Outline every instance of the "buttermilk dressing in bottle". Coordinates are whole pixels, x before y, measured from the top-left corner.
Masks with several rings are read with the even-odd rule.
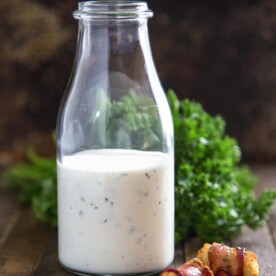
[[[79,20],[79,31],[75,62],[69,82],[59,112],[57,126],[57,170],[58,192],[58,243],[59,259],[64,268],[74,273],[84,275],[148,275],[156,273],[164,269],[172,262],[174,255],[174,160],[173,127],[169,106],[154,66],[149,44],[147,21],[152,15],[145,2],[137,1],[84,1],[79,3],[78,9],[73,16]]]

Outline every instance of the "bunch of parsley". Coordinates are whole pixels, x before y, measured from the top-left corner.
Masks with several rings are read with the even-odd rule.
[[[45,158],[38,155],[32,150],[28,150],[26,154],[28,162],[24,163],[14,164],[4,172],[5,181],[19,191],[19,200],[30,205],[36,217],[43,221],[50,223],[54,228],[57,224],[57,199],[56,162],[55,158]]]
[[[254,229],[262,225],[267,218],[276,196],[276,191],[266,191],[261,194],[258,199],[255,199],[253,189],[256,183],[256,179],[247,168],[238,166],[241,156],[237,141],[225,134],[225,121],[219,116],[214,117],[205,112],[200,104],[187,100],[179,101],[177,97],[173,91],[169,91],[168,96],[174,122],[175,138],[175,167],[176,225],[176,242],[192,236],[196,236],[205,241],[224,241],[230,239],[239,233],[241,226],[246,225]]]
[[[276,196],[276,191],[267,191],[262,193],[258,199],[254,198],[253,190],[256,180],[247,168],[238,166],[241,156],[240,150],[235,140],[225,135],[225,123],[222,118],[218,116],[214,117],[205,112],[200,104],[188,100],[180,101],[173,91],[168,91],[168,98],[173,117],[175,134],[175,173],[176,243],[192,236],[196,236],[205,241],[220,241],[229,240],[238,233],[243,225],[247,225],[252,228],[260,227],[266,219]],[[7,182],[16,187],[19,191],[21,200],[30,204],[37,217],[56,226],[57,222],[56,169],[55,159],[42,158],[30,150],[28,154],[29,163],[16,164],[9,168],[5,174]],[[128,142],[131,147],[136,146],[141,149],[158,150],[158,144],[161,140],[160,133],[160,126],[155,111],[147,114],[142,111],[141,106],[150,99],[140,98],[132,92],[120,101],[109,103],[111,114],[108,129],[114,128],[118,130],[115,137],[110,136],[112,132],[107,131],[107,141],[118,144]]]

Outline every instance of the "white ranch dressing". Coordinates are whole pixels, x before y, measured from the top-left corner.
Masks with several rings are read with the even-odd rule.
[[[88,150],[69,156],[65,156],[62,161],[57,163],[58,179],[59,257],[62,264],[66,267],[73,270],[87,273],[106,274],[115,274],[142,273],[162,270],[172,262],[174,251],[174,197],[173,168],[171,168],[168,155],[157,152],[146,152],[131,150],[110,149],[112,150]]]

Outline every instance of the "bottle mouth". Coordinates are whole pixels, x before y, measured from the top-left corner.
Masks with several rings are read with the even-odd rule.
[[[74,11],[73,16],[77,19],[130,19],[145,18],[149,18],[153,16],[153,12],[149,9],[147,3],[142,1],[118,0],[120,1],[114,0],[98,0],[94,1],[80,0],[78,6],[78,10]]]

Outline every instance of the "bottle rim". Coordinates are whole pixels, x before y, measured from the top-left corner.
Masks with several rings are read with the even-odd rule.
[[[73,16],[77,19],[132,19],[145,18],[149,18],[153,16],[153,12],[149,9],[147,3],[143,1],[118,0],[98,0],[94,1],[80,0],[78,6],[78,10],[74,11]]]

